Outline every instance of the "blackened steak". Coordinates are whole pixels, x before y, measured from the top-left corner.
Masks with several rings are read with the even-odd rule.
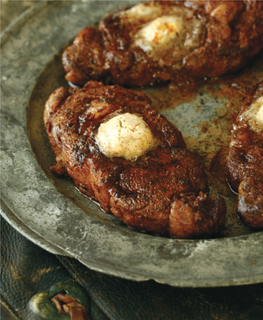
[[[149,232],[160,235],[167,235],[177,238],[186,238],[216,234],[224,226],[226,207],[222,197],[208,197],[207,179],[204,169],[197,156],[186,150],[184,141],[180,132],[151,106],[151,101],[144,93],[128,90],[118,86],[106,86],[98,82],[90,81],[81,89],[71,89],[67,90],[62,87],[56,90],[50,97],[45,105],[44,121],[51,144],[56,157],[57,164],[51,170],[60,175],[66,173],[73,179],[76,186],[82,193],[99,202],[102,209],[108,213],[112,213],[130,227],[143,232]],[[135,160],[130,160],[123,157],[108,157],[99,145],[97,140],[98,132],[102,125],[113,119],[126,114],[135,115],[142,118],[158,143]]]
[[[247,98],[239,113],[234,116],[229,152],[227,159],[227,177],[230,184],[238,193],[238,213],[243,223],[250,227],[259,228],[263,228],[263,80],[247,91]]]
[[[151,1],[144,3],[109,14],[101,21],[98,28],[87,27],[77,36],[72,45],[65,50],[62,60],[68,81],[77,85],[83,85],[89,80],[99,80],[122,85],[139,86],[157,82],[171,80],[176,83],[182,83],[188,81],[196,81],[208,77],[212,78],[235,72],[244,66],[250,58],[257,54],[263,47],[263,2],[259,0],[227,1],[192,0],[178,1]]]

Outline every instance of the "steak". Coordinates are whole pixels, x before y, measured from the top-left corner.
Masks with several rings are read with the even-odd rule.
[[[259,228],[263,228],[263,80],[256,85],[246,90],[247,98],[244,104],[238,113],[234,115],[229,152],[227,159],[227,178],[232,188],[238,192],[238,213],[243,223],[250,227]]]
[[[107,213],[112,213],[131,228],[139,231],[179,238],[186,238],[215,235],[224,227],[226,208],[224,199],[220,197],[208,197],[207,177],[198,157],[187,150],[181,133],[163,116],[151,106],[151,100],[142,92],[126,89],[117,85],[104,85],[100,82],[89,81],[82,89],[66,89],[62,87],[58,89],[51,95],[46,103],[44,115],[44,122],[52,148],[56,156],[57,164],[50,170],[59,175],[66,174],[71,177],[79,191],[99,203],[102,209]],[[122,140],[127,132],[122,133],[126,124],[123,118],[128,115],[132,119],[136,119],[134,127],[127,127],[134,136],[141,122],[145,124],[143,133],[139,132],[138,138],[134,143],[130,143],[133,137],[124,140],[123,149],[118,145],[118,150],[110,155],[107,150],[100,142],[100,138],[107,147]],[[139,145],[140,135],[145,133],[150,137],[142,152]],[[138,154],[128,158],[127,149],[131,146]],[[116,140],[113,135],[114,131],[123,134]],[[104,135],[109,126],[108,139]],[[123,157],[119,152],[124,151]],[[111,121],[115,121],[113,126]]]
[[[131,86],[140,86],[158,82],[164,82],[170,80],[178,84],[212,78],[234,73],[242,67],[263,48],[263,2],[258,0],[228,1],[208,1],[192,0],[178,1],[151,1],[137,5],[131,8],[123,8],[118,11],[107,15],[100,23],[98,28],[89,27],[80,32],[72,44],[64,51],[62,59],[67,81],[82,86],[89,80],[97,80],[107,83]]]

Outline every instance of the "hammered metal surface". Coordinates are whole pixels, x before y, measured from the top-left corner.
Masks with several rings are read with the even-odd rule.
[[[50,94],[61,85],[67,86],[64,80],[60,57],[61,51],[84,27],[94,25],[106,14],[124,5],[128,6],[136,2],[100,2],[96,1],[54,2],[40,2],[28,13],[22,16],[2,37],[2,75],[1,146],[2,214],[17,230],[40,246],[51,252],[77,258],[82,263],[92,269],[116,276],[139,281],[150,279],[175,286],[194,287],[222,286],[255,283],[261,282],[263,278],[262,232],[253,233],[241,224],[231,203],[235,200],[235,196],[220,187],[220,181],[213,182],[213,174],[210,178],[212,184],[211,191],[221,193],[229,202],[228,208],[233,211],[228,216],[226,228],[217,239],[190,240],[178,240],[142,234],[129,229],[113,216],[107,215],[93,202],[79,194],[70,180],[52,175],[48,170],[49,166],[54,164],[54,158],[42,122],[44,104]],[[216,142],[221,137],[220,145],[225,145],[229,134],[223,134],[229,123],[223,124],[224,119],[228,118],[226,111],[228,103],[227,95],[222,93],[233,79],[225,81],[223,86],[217,83],[201,85],[193,90],[194,94],[178,102],[174,94],[178,88],[157,86],[143,89],[152,98],[155,105],[165,116],[181,130],[190,149],[199,153],[208,169],[210,158],[216,155],[220,148]],[[263,74],[262,61],[254,66],[250,81]],[[210,133],[217,136],[207,144],[207,139]],[[246,70],[242,75],[238,75],[235,80],[246,77]]]

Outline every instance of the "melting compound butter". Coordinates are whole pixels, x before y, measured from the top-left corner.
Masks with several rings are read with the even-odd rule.
[[[243,112],[240,116],[240,120],[246,120],[251,128],[254,132],[261,132],[263,129],[263,96],[262,96],[252,103],[250,107]]]
[[[139,31],[136,35],[135,40],[135,44],[140,47],[145,51],[153,50],[155,46],[162,46],[166,45],[170,42],[178,38],[183,28],[183,20],[181,17],[173,16],[163,16],[157,18],[148,24]]]
[[[188,50],[192,50],[200,45],[200,40],[203,29],[201,21],[193,17],[193,11],[183,7],[162,5],[154,3],[141,3],[128,10],[117,13],[122,23],[128,22],[137,27],[131,29],[130,35],[133,40],[132,47],[139,47],[151,56],[157,54],[159,57],[159,54],[166,50],[172,49],[172,54],[177,57],[178,55],[183,56]]]
[[[97,142],[100,147],[101,151],[108,157],[123,157],[127,160],[135,161],[138,157],[144,154],[157,146],[158,142],[154,137],[150,129],[145,121],[140,117],[134,114],[126,113],[114,117],[106,122],[101,124],[98,130],[96,138]]]

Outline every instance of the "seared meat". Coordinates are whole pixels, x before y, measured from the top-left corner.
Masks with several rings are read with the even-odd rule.
[[[73,179],[75,184],[82,193],[99,202],[102,209],[108,213],[112,213],[131,228],[160,235],[168,235],[178,238],[184,238],[216,234],[224,226],[226,207],[222,197],[208,197],[207,179],[204,169],[197,156],[186,150],[184,141],[180,132],[151,106],[151,101],[144,93],[128,90],[118,86],[105,86],[100,82],[90,81],[81,89],[72,89],[67,90],[61,87],[52,94],[46,104],[44,116],[44,121],[53,150],[56,156],[57,163],[51,170],[60,175],[66,173]],[[129,143],[126,129],[130,132],[142,130],[147,133],[149,140],[144,153],[141,152],[140,139]],[[130,160],[125,149],[125,157],[118,154],[107,153],[124,138],[125,144],[121,147],[134,151],[139,150],[138,156],[132,156]],[[112,119],[115,125],[107,131]],[[132,119],[133,123],[124,123],[128,119]],[[118,144],[118,153],[121,148]],[[140,119],[137,124],[135,119]],[[102,139],[104,144],[99,144]],[[109,146],[108,150],[103,146]],[[116,131],[119,136],[115,136]]]
[[[238,193],[238,213],[243,223],[250,227],[259,228],[263,228],[263,80],[254,87],[248,91],[248,97],[245,102],[239,113],[235,115],[231,135],[229,154],[227,158],[227,177],[230,184]]]
[[[177,83],[217,77],[235,72],[246,64],[250,58],[257,54],[263,47],[263,2],[258,0],[228,1],[208,1],[196,0],[174,1],[152,1],[140,4],[132,8],[122,9],[106,16],[100,23],[98,28],[86,28],[77,36],[72,45],[65,50],[62,59],[68,82],[78,85],[83,85],[89,80],[100,80],[110,83],[133,86],[139,86],[161,81],[171,80]]]

